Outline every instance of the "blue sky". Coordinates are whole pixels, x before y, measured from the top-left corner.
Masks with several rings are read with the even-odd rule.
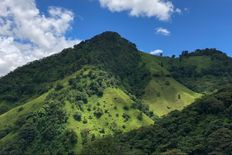
[[[159,53],[163,51],[164,55],[178,55],[184,50],[192,51],[196,49],[209,48],[216,48],[225,52],[231,56],[232,54],[232,0],[136,0],[16,0],[0,0],[0,76],[4,75],[18,67],[34,60],[42,58],[61,51],[63,49],[77,44],[82,40],[88,39],[97,34],[107,31],[114,31],[119,33],[124,37],[136,44],[139,50],[146,52]]]
[[[193,50],[199,48],[204,48],[208,47],[217,48],[231,54],[232,50],[231,42],[232,38],[232,0],[181,0],[176,0],[172,1],[174,6],[182,10],[182,14],[172,14],[172,17],[167,21],[161,21],[153,17],[133,17],[128,15],[128,11],[113,13],[106,8],[102,8],[97,0],[87,1],[89,0],[36,0],[38,7],[46,13],[47,8],[50,6],[60,6],[72,10],[75,14],[75,19],[72,26],[72,30],[68,32],[68,37],[84,39],[87,39],[97,34],[107,30],[116,31],[133,42],[136,43],[139,49],[148,52],[157,49],[163,50],[166,55],[178,54],[183,50]],[[156,33],[156,28],[160,27],[170,30],[170,36],[164,36]]]

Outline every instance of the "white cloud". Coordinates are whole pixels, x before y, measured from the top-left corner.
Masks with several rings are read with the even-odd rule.
[[[169,30],[161,27],[157,27],[159,28],[156,28],[156,33],[164,36],[169,36],[171,33]]]
[[[150,54],[154,55],[158,55],[163,54],[163,50],[159,49],[153,51],[151,51]]]
[[[179,14],[183,13],[182,12],[182,10],[178,8],[176,8],[175,12]]]
[[[48,14],[47,16],[41,13],[39,9],[36,7],[35,0],[1,0],[0,3],[0,76],[5,74],[13,70],[17,67],[25,64],[30,61],[34,60],[59,52],[64,48],[72,46],[77,43],[79,43],[79,40],[70,40],[65,37],[65,33],[70,29],[71,22],[74,20],[74,16],[72,12],[68,10],[62,8],[56,7],[50,7],[48,10]]]
[[[100,3],[102,7],[107,8],[111,11],[114,12],[129,11],[130,15],[139,17],[140,16],[155,17],[160,20],[165,21],[165,20],[169,20],[171,16],[174,12],[176,12],[175,8],[171,1],[165,0],[99,0]],[[180,9],[176,10],[179,11],[180,11]]]

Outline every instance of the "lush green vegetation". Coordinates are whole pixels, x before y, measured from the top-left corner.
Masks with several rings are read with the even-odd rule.
[[[168,64],[167,65],[173,77],[186,86],[191,89],[198,92],[205,92],[207,93],[215,91],[215,89],[219,89],[221,88],[228,83],[232,83],[232,59],[229,57],[224,53],[215,49],[206,49],[202,50],[196,50],[195,52],[189,53],[188,51],[184,51],[180,56],[181,57],[175,60],[169,60]]]
[[[119,154],[169,154],[219,154],[231,154],[232,150],[232,121],[231,117],[232,101],[232,87],[227,87],[214,94],[202,98],[197,101],[181,112],[175,111],[171,113],[167,116],[159,120],[154,126],[142,128],[125,134],[118,135],[114,137],[107,137],[107,138],[95,141],[84,147],[83,154]]]
[[[181,110],[185,107],[192,103],[196,99],[200,97],[201,95],[194,92],[172,78],[167,66],[169,65],[169,62],[175,60],[171,58],[153,56],[148,54],[142,53],[141,52],[142,61],[146,64],[145,66],[150,72],[152,76],[151,79],[147,85],[144,90],[145,92],[141,98],[144,105],[148,106],[150,110],[154,112],[154,114],[160,117],[167,114],[172,111],[175,110]]]
[[[232,82],[232,60],[221,52],[214,49],[197,50],[191,53],[184,51],[179,58],[155,56],[139,52],[134,44],[124,39],[116,33],[106,32],[71,48],[64,50],[60,53],[38,61],[33,62],[18,69],[4,77],[0,78],[0,154],[57,154],[80,154],[84,146],[83,154],[194,154],[228,154],[231,150],[231,119],[232,87],[216,91],[225,85]],[[200,99],[203,95],[199,93],[213,94]],[[179,112],[174,110],[184,110]]]
[[[0,79],[0,111],[3,113],[15,106],[15,103],[27,101],[33,97],[37,97],[50,89],[55,81],[60,80],[69,75],[79,70],[86,65],[92,65],[97,66],[108,72],[112,73],[117,78],[121,81],[121,84],[125,87],[127,91],[138,96],[142,94],[144,88],[149,80],[149,73],[142,63],[139,53],[136,48],[135,45],[124,39],[116,33],[110,32],[106,32],[89,40],[82,42],[78,45],[74,46],[74,48],[65,49],[60,53],[38,61],[33,62],[17,69],[6,76]]]
[[[95,67],[84,67],[83,69],[61,81],[56,82],[53,89],[52,89],[39,100],[44,105],[35,111],[25,111],[29,104],[31,106],[38,102],[27,103],[4,114],[0,117],[3,123],[0,129],[0,154],[32,154],[32,152],[36,152],[39,154],[45,154],[49,153],[60,154],[75,153],[80,152],[81,147],[87,143],[101,137],[132,130],[143,126],[147,126],[154,123],[150,117],[155,116],[150,111],[141,104],[139,107],[133,106],[135,104],[136,96],[132,101],[131,97],[121,90],[117,79],[116,79],[110,74]],[[13,114],[17,116],[14,121],[12,120]]]

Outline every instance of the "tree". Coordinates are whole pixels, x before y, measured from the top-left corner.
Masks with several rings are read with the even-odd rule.
[[[73,116],[75,120],[80,121],[81,121],[82,117],[81,113],[78,113],[78,112],[73,115]]]

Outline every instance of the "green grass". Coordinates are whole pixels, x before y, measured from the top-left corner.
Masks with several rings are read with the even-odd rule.
[[[142,98],[142,102],[147,105],[149,106],[150,110],[152,110],[156,115],[161,116],[165,115],[174,110],[181,110],[188,105],[189,105],[195,101],[195,99],[200,97],[201,95],[194,92],[190,90],[184,86],[173,79],[171,78],[165,77],[167,78],[153,78],[148,85],[145,90],[145,94]]]
[[[166,76],[170,75],[169,71],[164,67],[161,66],[161,64],[164,64],[165,65],[167,60],[169,59],[167,58],[155,56],[145,53],[141,53],[142,62],[145,63],[145,64],[147,68],[153,76],[154,75]]]
[[[41,96],[35,99],[30,101],[31,102],[26,103],[23,105],[16,107],[5,113],[1,115],[0,116],[0,130],[6,127],[7,126],[12,126],[17,120],[17,119],[26,114],[32,112],[37,111],[41,108],[46,97],[48,93],[46,93]],[[22,110],[21,111],[18,109],[22,108]]]
[[[150,110],[154,112],[157,116],[161,117],[161,116],[165,115],[174,110],[181,110],[195,101],[195,99],[200,97],[201,95],[194,92],[184,86],[171,77],[169,71],[166,69],[169,67],[169,63],[172,61],[177,61],[177,60],[164,57],[153,56],[149,54],[143,53],[141,54],[143,62],[147,65],[146,66],[149,70],[152,76],[152,78],[148,85],[146,86],[144,96],[143,94],[142,100],[143,104],[145,104],[149,106]],[[188,59],[189,60],[184,63],[194,64],[195,63],[199,63],[199,69],[202,69],[201,66],[202,63],[206,64],[206,66],[210,64],[210,60],[207,56],[205,59],[201,59],[201,57],[197,57],[192,57]],[[179,98],[180,95],[180,100]]]
[[[0,116],[0,130],[2,130],[8,127],[13,127],[16,121],[21,117],[26,114],[37,111],[42,107],[45,99],[48,93],[45,93],[45,94],[23,105],[16,107],[5,113],[1,115]],[[0,140],[0,148],[4,147],[4,145],[11,143],[15,139],[17,135],[17,131],[15,132],[11,132],[2,138]],[[20,109],[22,110],[19,110]]]
[[[127,132],[139,128],[143,126],[147,126],[153,124],[153,122],[150,118],[143,114],[143,120],[141,121],[136,118],[141,113],[137,110],[130,108],[132,101],[129,96],[119,89],[115,88],[107,88],[104,92],[103,98],[99,98],[95,96],[90,98],[88,104],[84,105],[83,111],[79,111],[69,103],[66,103],[66,110],[69,116],[67,128],[72,129],[77,133],[78,137],[78,143],[75,148],[76,151],[79,152],[82,146],[81,144],[83,140],[80,133],[82,131],[88,131],[89,138],[91,138],[91,135],[95,135],[97,139],[108,135],[112,135],[118,132]],[[85,119],[89,122],[85,124],[81,121],[81,122],[77,121],[73,118],[73,114],[77,111],[82,114],[82,120]],[[103,110],[103,115],[99,118],[94,117],[94,107],[99,108]],[[124,112],[130,116],[129,121],[125,122],[122,116]],[[124,106],[128,106],[129,110],[128,111],[124,109]],[[105,133],[98,132],[104,128]],[[90,107],[91,111],[86,110]],[[122,128],[124,124],[125,128]]]

